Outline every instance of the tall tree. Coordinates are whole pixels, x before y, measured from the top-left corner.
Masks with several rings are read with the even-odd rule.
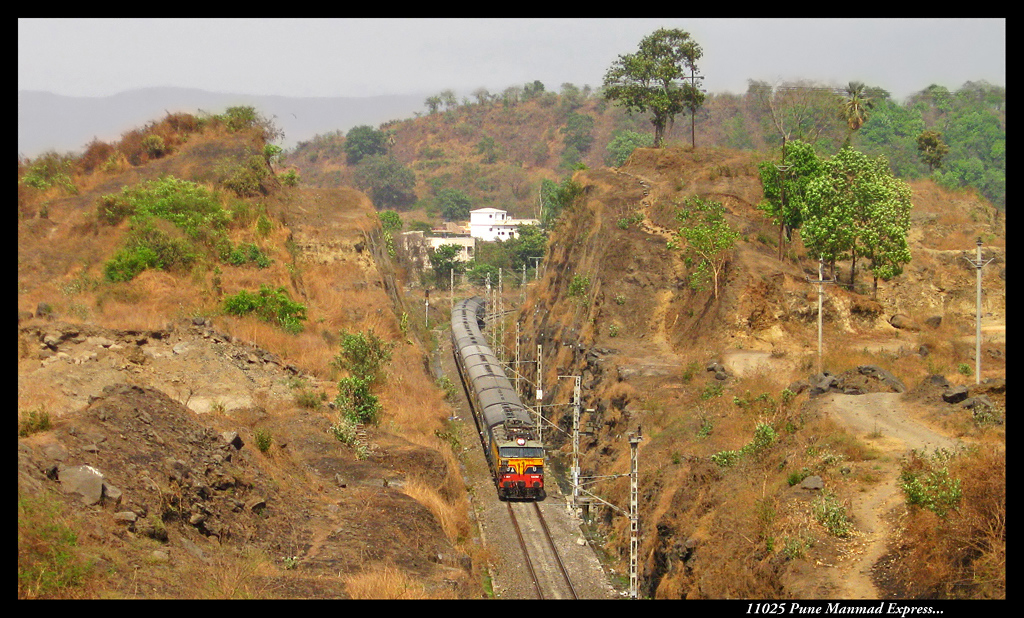
[[[696,263],[696,270],[690,276],[691,285],[696,289],[701,289],[708,278],[712,278],[714,299],[718,296],[720,279],[726,263],[740,234],[732,228],[725,219],[725,208],[720,202],[708,201],[695,196],[686,198],[682,207],[677,209],[676,218],[681,224],[675,235],[677,240],[670,241],[668,245],[670,249],[681,248],[688,259]]]
[[[666,130],[674,120],[675,116],[687,108],[694,112],[703,100],[703,95],[690,78],[696,71],[696,63],[703,55],[702,49],[685,31],[677,29],[660,29],[640,41],[638,53],[620,55],[606,73],[603,86],[606,99],[616,102],[631,114],[635,112],[652,114],[651,122],[654,127],[654,142],[656,147],[662,147]]]
[[[367,125],[361,125],[352,128],[346,136],[344,147],[349,165],[358,164],[364,157],[387,154],[387,137],[385,133]]]
[[[850,145],[852,136],[868,120],[868,112],[874,105],[874,99],[867,94],[865,85],[861,82],[854,81],[849,83],[845,90],[846,97],[840,107],[840,118],[846,122],[849,129],[844,142],[844,146]]]
[[[765,114],[764,122],[772,124],[782,141],[801,140],[816,145],[823,141],[831,144],[830,151],[839,146],[839,119],[835,111],[838,104],[838,95],[830,88],[804,81],[783,83],[776,86],[761,81],[749,80],[747,96],[753,108]]]
[[[848,256],[851,260],[850,285],[854,284],[857,258],[865,256],[872,260],[875,276],[895,276],[900,265],[908,262],[910,258],[906,246],[906,233],[909,229],[910,191],[903,182],[893,177],[887,160],[882,156],[872,159],[851,148],[845,148],[822,164],[822,172],[807,184],[804,204],[802,237],[811,254],[831,262],[834,270],[835,261]]]
[[[782,163],[778,164],[772,161],[764,161],[759,164],[759,173],[763,189],[764,200],[758,207],[779,226],[779,238],[778,243],[779,259],[782,259],[784,234],[800,228],[803,222],[804,201],[807,184],[821,172],[821,162],[810,144],[798,140],[784,144]]]
[[[930,172],[942,166],[942,161],[949,152],[949,148],[943,140],[942,136],[939,132],[931,130],[926,130],[919,135],[917,139],[917,144],[921,160],[927,164]]]

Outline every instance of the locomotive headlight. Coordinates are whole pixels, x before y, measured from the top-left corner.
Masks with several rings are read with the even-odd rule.
[[[524,446],[526,442],[526,440],[525,439],[520,437],[521,438],[517,438],[517,441],[516,441],[519,446]]]

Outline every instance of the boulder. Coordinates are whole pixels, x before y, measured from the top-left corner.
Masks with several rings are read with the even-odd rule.
[[[964,386],[953,386],[945,391],[942,396],[943,401],[947,403],[956,404],[965,401],[968,397],[968,389]]]
[[[895,314],[890,318],[889,322],[894,328],[913,331],[920,331],[920,326],[909,317],[903,314]]]

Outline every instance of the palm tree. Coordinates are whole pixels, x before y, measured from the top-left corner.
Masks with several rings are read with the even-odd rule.
[[[875,101],[865,93],[866,86],[861,82],[849,82],[846,88],[846,98],[841,105],[840,112],[840,118],[846,122],[849,130],[843,146],[848,146],[854,133],[868,120],[868,110],[873,108]]]

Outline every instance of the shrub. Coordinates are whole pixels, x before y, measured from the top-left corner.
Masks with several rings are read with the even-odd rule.
[[[262,453],[266,453],[272,444],[273,440],[271,433],[267,430],[263,429],[257,429],[254,433],[254,440],[257,447]]]
[[[158,158],[163,155],[166,150],[166,146],[162,137],[155,134],[148,134],[142,141],[142,146],[151,158]]]
[[[19,423],[19,437],[25,437],[37,432],[49,430],[51,427],[51,420],[49,414],[44,410],[35,410],[27,412]]]
[[[254,293],[243,290],[237,294],[229,297],[224,301],[224,310],[229,314],[239,316],[254,314],[262,320],[267,322],[276,323],[287,332],[295,334],[304,330],[301,322],[306,320],[306,307],[299,303],[292,301],[283,287],[274,289],[266,285],[261,285],[259,291]]]
[[[341,350],[330,363],[334,366],[347,371],[353,376],[366,379],[371,384],[379,381],[383,374],[383,367],[390,362],[395,343],[384,342],[372,330],[363,333],[341,332]]]
[[[914,450],[900,475],[900,486],[906,496],[906,501],[909,506],[918,506],[931,511],[941,517],[945,517],[949,511],[958,507],[963,496],[960,479],[951,478],[946,463],[951,457],[948,452],[939,450],[930,457],[926,457]]]
[[[341,379],[338,384],[339,388],[339,393],[335,400],[337,406],[344,416],[357,423],[374,424],[378,422],[382,407],[378,399],[371,391],[371,380],[363,377],[347,377]]]
[[[816,520],[824,526],[829,533],[841,538],[848,537],[852,531],[852,524],[847,516],[846,509],[832,493],[824,492],[813,504],[812,508]]]

